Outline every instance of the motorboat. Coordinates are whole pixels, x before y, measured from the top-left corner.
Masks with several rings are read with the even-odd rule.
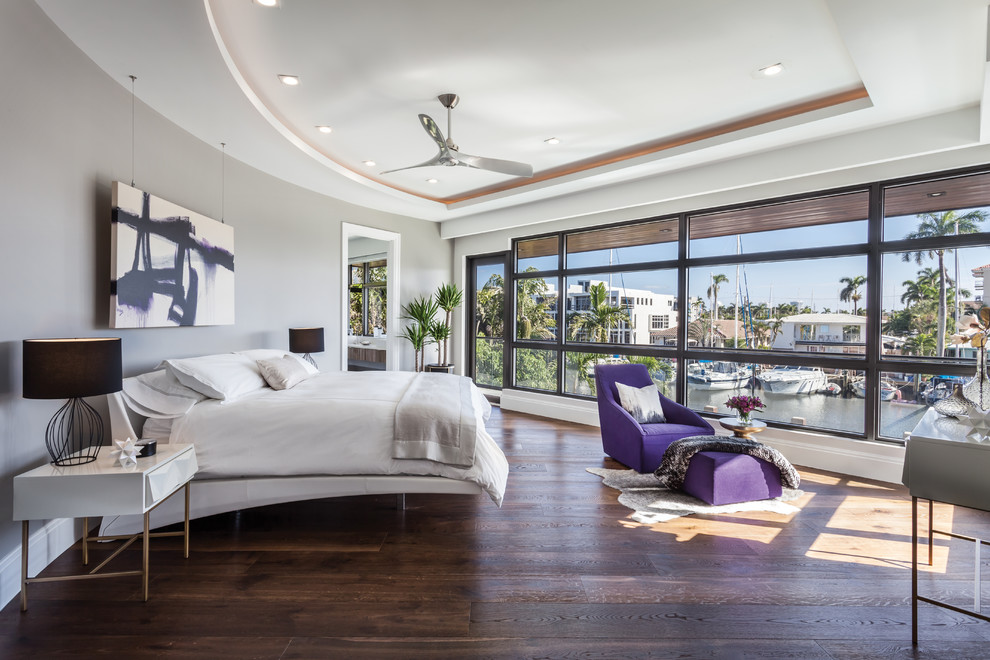
[[[890,401],[901,397],[899,388],[886,379],[882,379],[880,385],[881,393],[880,397],[882,401]],[[850,383],[850,387],[854,395],[861,398],[865,398],[865,379],[861,378]]]
[[[777,366],[772,369],[764,371],[757,376],[764,391],[781,394],[811,394],[819,392],[827,386],[827,377],[820,367],[804,366]]]
[[[717,362],[700,364],[698,369],[691,370],[686,377],[689,386],[699,390],[720,390],[737,389],[747,385],[751,376],[751,369],[739,367],[733,363],[725,362]]]

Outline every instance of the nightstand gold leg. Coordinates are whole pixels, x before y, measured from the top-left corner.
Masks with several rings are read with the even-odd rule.
[[[28,560],[29,532],[29,521],[25,520],[22,523],[22,555],[21,559],[22,569],[21,592],[21,611],[27,611],[27,594]]]
[[[185,501],[184,534],[184,558],[188,559],[189,555],[190,533],[190,484],[188,481],[185,486]]]
[[[150,511],[144,513],[143,542],[142,581],[143,579],[143,599],[146,603],[149,597],[149,563],[150,537],[149,533],[150,519]]]

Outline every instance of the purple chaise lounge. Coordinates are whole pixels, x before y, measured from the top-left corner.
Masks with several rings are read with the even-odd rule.
[[[615,382],[637,387],[654,384],[646,367],[640,364],[595,365],[597,399],[604,452],[621,463],[641,473],[653,472],[659,465],[667,447],[676,440],[686,437],[715,434],[713,427],[698,414],[660,394],[661,407],[667,422],[663,424],[640,424],[620,405]],[[728,504],[779,497],[782,491],[779,468],[749,455],[723,452],[700,452],[692,458],[684,480],[683,491],[712,505]]]

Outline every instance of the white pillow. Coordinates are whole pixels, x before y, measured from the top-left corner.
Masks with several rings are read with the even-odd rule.
[[[122,394],[129,407],[143,416],[155,418],[173,418],[186,414],[192,406],[206,398],[204,395],[183,385],[164,369],[159,370],[124,379],[122,386]]]
[[[227,402],[232,401],[246,394],[263,388],[267,385],[260,373],[255,360],[240,354],[228,353],[191,358],[165,360],[162,364],[180,383],[208,397]]]
[[[246,356],[255,361],[275,359],[283,357],[290,357],[302,365],[305,370],[311,375],[315,375],[320,372],[317,367],[310,363],[300,356],[280,349],[249,349],[251,350],[239,351],[235,353]]]
[[[620,383],[615,383],[619,396],[621,406],[640,424],[657,424],[665,422],[658,389],[655,385],[650,385],[640,388],[633,387]]]
[[[300,363],[300,362],[289,355],[280,358],[258,360],[257,363],[262,375],[270,387],[276,390],[289,389],[312,376]]]

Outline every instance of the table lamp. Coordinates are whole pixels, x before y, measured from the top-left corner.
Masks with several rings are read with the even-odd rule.
[[[71,339],[28,339],[23,341],[23,397],[33,399],[69,399],[52,417],[46,429],[46,445],[54,465],[64,466],[85,464],[96,460],[103,438],[103,421],[98,412],[81,398],[121,391],[122,385],[121,338],[75,338]]]
[[[310,354],[324,351],[324,327],[309,327],[307,328],[289,328],[289,351],[295,353],[304,353],[303,358],[318,368],[314,360]]]

